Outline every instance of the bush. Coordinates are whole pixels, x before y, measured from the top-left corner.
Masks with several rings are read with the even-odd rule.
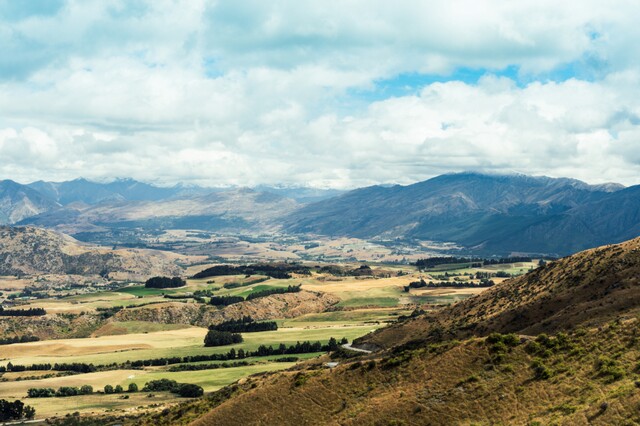
[[[143,392],[152,392],[167,391],[172,392],[178,387],[178,383],[174,380],[166,379],[157,379],[159,380],[154,380],[147,382],[143,388]]]
[[[114,392],[117,393],[122,393],[123,391],[123,387],[120,385],[116,385],[115,389],[114,387]]]
[[[173,392],[177,394],[182,397],[198,397],[202,396],[204,392],[202,387],[194,384],[180,384]]]
[[[544,380],[549,379],[552,375],[551,370],[545,366],[541,359],[537,359],[532,362],[531,367],[534,371],[534,378],[537,380]]]
[[[130,383],[128,386],[128,392],[138,392],[138,387],[136,383]]]
[[[0,422],[3,422],[15,420],[19,420],[24,418],[28,419],[32,419],[35,415],[35,410],[30,406],[25,406],[23,402],[17,400],[13,402],[8,401],[4,399],[0,399]]]
[[[41,398],[54,397],[56,392],[53,388],[30,388],[27,392],[27,396],[31,398]]]
[[[64,386],[66,387],[60,387],[56,392],[55,396],[57,397],[61,397],[76,396],[80,394],[80,390],[76,387],[68,387]]]
[[[80,394],[85,395],[93,394],[93,387],[90,385],[82,385],[80,389]]]
[[[605,356],[600,356],[596,364],[596,368],[599,376],[604,377],[611,382],[619,380],[625,376],[625,371],[619,366],[618,362]]]
[[[236,333],[227,332],[214,330],[209,330],[205,337],[204,342],[205,347],[220,346],[238,343],[240,343],[244,340],[240,334]]]
[[[110,394],[114,393],[114,389],[112,385],[105,385],[104,389],[104,393],[106,394]]]

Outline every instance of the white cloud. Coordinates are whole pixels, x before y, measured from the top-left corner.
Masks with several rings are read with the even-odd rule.
[[[6,52],[0,60],[0,176],[25,181],[38,179],[101,178],[124,176],[163,183],[238,184],[285,183],[348,187],[384,182],[408,183],[448,171],[479,169],[577,177],[591,182],[616,181],[637,185],[640,168],[638,143],[640,120],[638,49],[640,6],[634,2],[468,1],[375,1],[269,2],[73,1],[48,14],[21,14],[0,26],[0,44]],[[402,86],[404,73],[450,73],[462,67],[500,71],[509,66],[518,67],[522,81],[489,76],[476,81],[432,83],[401,96],[375,101],[366,98],[383,78]],[[547,77],[558,73],[571,78],[549,81]]]

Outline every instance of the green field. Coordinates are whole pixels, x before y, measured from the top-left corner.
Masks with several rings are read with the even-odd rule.
[[[93,339],[67,339],[71,343],[77,341],[84,344],[88,340],[110,339],[108,344],[118,342],[118,337],[125,346],[128,340],[132,342],[142,342],[138,344],[131,343],[133,347],[146,345],[155,347],[126,350],[122,349],[112,350],[111,346],[107,346],[108,350],[99,345],[94,348],[84,346],[77,349],[78,355],[56,356],[41,355],[17,356],[1,359],[0,364],[5,365],[9,362],[22,365],[41,363],[72,362],[91,363],[98,365],[176,356],[202,355],[228,352],[231,348],[249,350],[255,350],[261,345],[294,344],[299,341],[319,341],[326,343],[330,337],[340,338],[345,337],[350,341],[371,331],[380,325],[368,325],[342,326],[336,325],[329,327],[312,329],[298,328],[282,328],[276,331],[271,331],[256,333],[243,333],[244,342],[240,344],[207,348],[202,344],[206,330],[202,328],[199,337],[189,337],[179,338],[172,336],[170,332],[164,332],[136,335],[136,341],[130,336],[110,336]],[[36,342],[18,345],[31,345],[32,352],[36,352],[39,344],[43,349],[52,341]],[[168,342],[162,342],[162,336],[167,336]],[[55,341],[59,345],[64,344],[65,340]],[[54,350],[59,350],[57,345]],[[77,351],[72,348],[71,352]]]

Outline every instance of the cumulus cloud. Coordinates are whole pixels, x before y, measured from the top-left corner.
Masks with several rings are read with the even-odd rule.
[[[295,184],[346,188],[377,183],[409,183],[448,171],[479,170],[570,176],[593,182],[616,181],[639,184],[640,96],[637,37],[640,5],[622,0],[612,5],[599,2],[405,1],[240,2],[224,1],[64,1],[43,9],[0,0],[0,104],[0,175],[17,180],[130,177],[165,184],[183,181],[207,185]],[[376,96],[382,80],[402,86],[406,74],[424,75],[424,82],[401,92]],[[480,78],[459,82],[452,77],[459,69],[472,69]],[[515,74],[501,77],[506,69],[516,69]]]

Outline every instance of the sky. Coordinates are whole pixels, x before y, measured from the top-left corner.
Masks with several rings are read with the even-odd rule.
[[[617,182],[632,186],[640,181],[640,1],[550,0],[488,1],[428,0],[213,1],[199,0],[36,0],[24,1],[0,0],[0,178],[28,182],[40,179],[58,181],[83,177],[104,182],[122,176],[162,185],[181,183],[209,186],[256,185],[307,186],[344,189],[376,184],[411,183],[449,172],[472,171],[572,177],[592,183]]]

